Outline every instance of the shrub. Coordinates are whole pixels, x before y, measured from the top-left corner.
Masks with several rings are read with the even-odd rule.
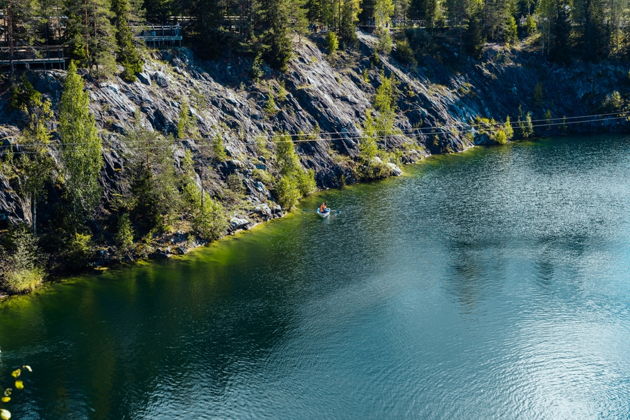
[[[91,260],[94,254],[92,243],[92,235],[88,234],[76,233],[67,240],[64,252],[66,258],[71,265],[76,268],[84,268]]]
[[[410,65],[417,65],[414,52],[409,43],[407,39],[401,40],[396,40],[396,47],[393,54],[396,59],[403,63]]]
[[[196,213],[193,219],[193,228],[196,234],[199,238],[212,241],[218,239],[224,234],[227,227],[227,222],[224,208],[221,203],[208,197],[203,200],[203,204]]]
[[[252,62],[252,65],[250,71],[251,76],[254,81],[258,81],[263,75],[264,74],[263,69],[263,60],[262,56],[259,52],[254,58]]]
[[[618,111],[622,110],[624,103],[623,97],[621,96],[620,92],[615,90],[611,93],[607,95],[603,102],[603,106],[604,110],[611,111]]]
[[[329,55],[335,55],[335,54],[339,47],[339,41],[336,33],[332,31],[329,31],[326,37],[326,45],[328,52]]]
[[[212,143],[212,148],[214,155],[217,160],[221,162],[225,161],[228,157],[225,149],[223,139],[220,133],[214,136]]]
[[[284,208],[290,210],[296,205],[301,197],[300,190],[295,179],[290,175],[282,175],[276,186],[276,193],[278,200],[279,204]]]
[[[532,120],[531,116],[531,112],[529,112],[524,116],[521,109],[518,125],[519,125],[520,136],[524,139],[531,137],[534,133],[534,129]]]
[[[3,286],[11,293],[18,294],[31,292],[39,287],[43,283],[44,275],[44,270],[38,267],[34,268],[28,269],[14,269],[5,274]]]
[[[527,18],[525,26],[527,35],[530,36],[534,35],[537,31],[537,24],[536,20],[533,15],[529,14]]]
[[[134,242],[133,239],[133,230],[128,213],[124,213],[119,219],[117,232],[115,238],[115,243],[118,249],[119,253],[124,254],[129,254],[133,247]]]
[[[0,281],[3,287],[8,291],[12,293],[23,293],[32,291],[40,285],[43,281],[45,273],[41,265],[37,240],[30,232],[24,229],[18,229],[10,235],[7,241],[6,249],[0,247]]]
[[[272,116],[276,114],[279,110],[278,106],[276,105],[275,98],[273,92],[269,92],[265,106],[264,110],[267,115]]]
[[[244,187],[242,179],[240,178],[238,174],[234,173],[235,174],[230,174],[227,178],[226,182],[230,190],[238,194],[240,194],[244,193]]]
[[[316,191],[317,185],[315,179],[315,174],[313,170],[304,170],[298,172],[296,176],[298,188],[302,196],[307,196],[311,194]]]

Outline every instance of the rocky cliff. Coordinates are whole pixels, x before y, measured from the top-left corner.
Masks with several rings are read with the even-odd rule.
[[[250,62],[244,58],[208,62],[200,60],[187,48],[151,52],[144,71],[133,84],[117,78],[98,83],[86,76],[93,110],[104,141],[105,166],[101,174],[105,197],[102,211],[106,212],[112,198],[129,187],[125,177],[126,155],[140,153],[123,139],[139,114],[143,126],[168,134],[176,134],[182,103],[187,102],[196,121],[196,135],[189,139],[173,140],[173,152],[178,165],[187,149],[192,151],[198,168],[203,168],[208,182],[205,186],[216,198],[229,189],[228,178],[235,173],[245,186],[245,201],[229,209],[233,229],[245,228],[253,222],[279,216],[282,212],[271,193],[274,186],[254,177],[255,169],[274,173],[273,165],[259,154],[260,141],[280,132],[292,133],[304,167],[314,169],[319,187],[326,188],[356,181],[353,159],[357,154],[362,125],[382,76],[394,75],[398,82],[396,134],[379,139],[381,148],[400,151],[402,163],[414,162],[429,154],[461,151],[488,138],[467,125],[477,117],[492,118],[503,122],[508,115],[514,120],[531,111],[534,119],[569,117],[565,125],[536,123],[538,135],[554,134],[560,131],[626,130],[628,121],[619,118],[573,125],[571,116],[606,113],[605,98],[616,90],[626,97],[630,86],[628,66],[614,63],[573,65],[569,67],[551,65],[525,46],[510,50],[496,46],[488,46],[481,61],[461,56],[455,63],[445,64],[430,58],[412,67],[373,53],[374,37],[360,33],[360,51],[342,53],[333,58],[326,55],[317,38],[301,40],[287,73],[280,75],[267,68],[262,79],[254,83],[249,76]],[[31,218],[29,202],[14,191],[11,180],[0,174],[0,223],[28,222]],[[28,74],[34,86],[52,100],[54,107],[60,100],[64,71],[39,71]],[[23,122],[8,103],[9,93],[2,93],[0,137],[2,146],[12,144]],[[228,159],[218,164],[208,158],[209,139],[218,134],[223,137]],[[52,154],[57,158],[56,143],[55,139]]]

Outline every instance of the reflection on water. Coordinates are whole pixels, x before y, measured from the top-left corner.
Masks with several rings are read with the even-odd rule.
[[[412,176],[325,194],[304,204],[308,211],[324,199],[340,212],[323,221],[310,211],[301,212],[178,261],[136,267],[60,284],[38,295],[13,299],[0,306],[0,371],[6,375],[16,364],[29,363],[36,369],[30,385],[14,406],[16,418],[320,418],[627,418],[630,398],[630,169],[629,138],[553,139],[548,141],[472,151],[461,155],[432,158],[412,170]]]

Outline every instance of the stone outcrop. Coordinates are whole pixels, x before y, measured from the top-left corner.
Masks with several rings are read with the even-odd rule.
[[[467,124],[477,115],[503,121],[509,115],[517,119],[520,111],[533,113],[534,119],[541,118],[548,110],[556,117],[602,113],[603,99],[615,89],[627,95],[630,83],[627,66],[619,64],[578,64],[569,68],[551,65],[543,61],[538,53],[493,46],[487,47],[482,61],[463,57],[455,67],[429,59],[413,69],[385,56],[375,61],[371,52],[375,42],[371,35],[359,34],[361,52],[343,53],[331,60],[318,46],[319,39],[302,40],[286,74],[280,75],[266,68],[263,80],[254,83],[248,75],[251,62],[243,58],[210,62],[201,61],[187,48],[155,53],[136,82],[128,84],[117,77],[100,83],[86,76],[91,102],[104,142],[104,167],[101,178],[107,200],[128,187],[124,177],[127,154],[135,153],[133,146],[124,142],[124,134],[130,130],[138,114],[144,126],[169,135],[175,135],[182,103],[187,102],[197,122],[198,137],[174,141],[174,155],[178,163],[188,149],[197,161],[207,166],[208,190],[216,197],[229,188],[228,179],[234,176],[242,182],[248,206],[230,214],[231,230],[242,229],[283,214],[273,198],[273,185],[255,177],[256,171],[274,172],[273,163],[260,156],[256,139],[280,132],[295,134],[296,148],[305,167],[315,171],[318,184],[323,189],[357,181],[351,162],[357,155],[361,128],[382,74],[396,76],[398,90],[396,126],[400,133],[379,140],[380,147],[400,151],[402,163],[410,163],[430,154],[460,151],[484,141],[483,134],[474,132]],[[30,221],[30,203],[14,191],[9,175],[0,171],[0,223]],[[17,112],[10,109],[5,90],[0,111],[0,143],[5,151],[24,123]],[[65,75],[63,71],[41,71],[28,75],[35,87],[58,104]],[[221,134],[229,157],[225,162],[213,163],[207,158],[210,139]],[[627,120],[616,119],[607,122],[606,130],[626,130]],[[586,131],[602,125],[598,123],[571,125],[570,131]],[[538,135],[559,133],[560,126],[540,127]],[[400,175],[400,168],[391,164],[392,175]]]

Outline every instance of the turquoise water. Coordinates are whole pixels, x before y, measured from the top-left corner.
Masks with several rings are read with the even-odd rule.
[[[0,371],[5,379],[12,368],[28,362],[35,371],[11,408],[15,418],[121,419],[194,418],[328,418],[559,419],[628,418],[630,414],[630,137],[596,137],[551,140],[471,151],[460,155],[431,158],[402,178],[325,193],[304,203],[306,210],[178,261],[135,267],[59,284],[39,294],[0,304]],[[311,211],[324,198],[338,213],[323,221]]]

